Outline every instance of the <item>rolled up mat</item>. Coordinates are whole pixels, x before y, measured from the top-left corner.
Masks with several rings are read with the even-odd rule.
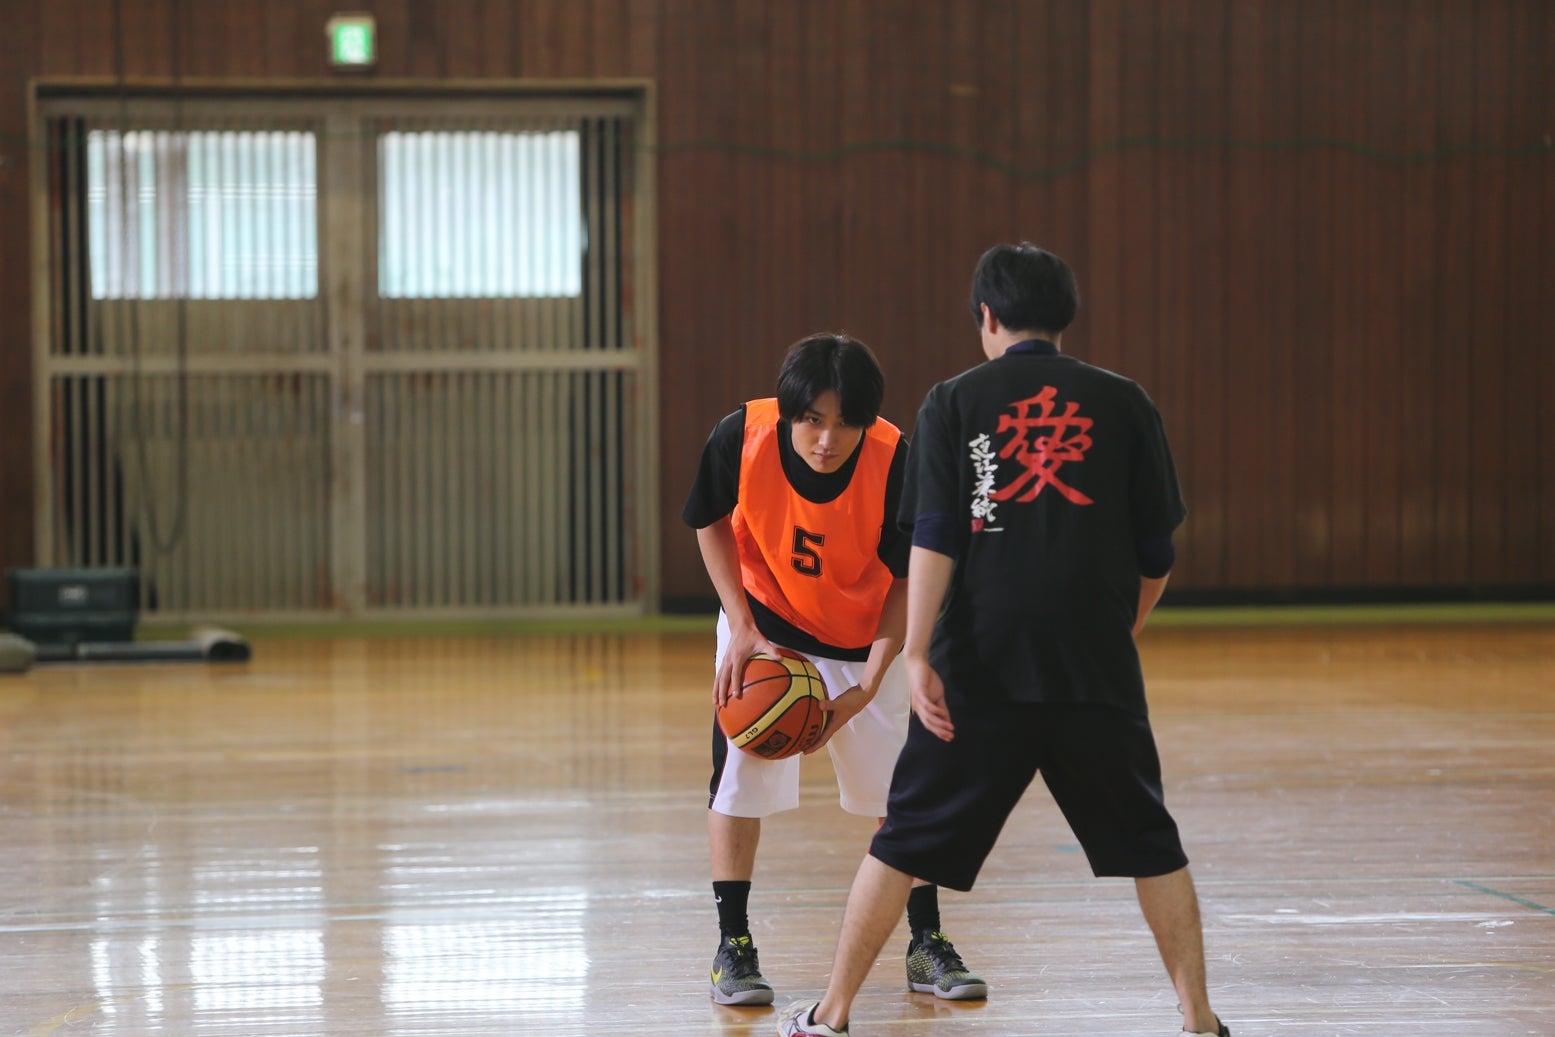
[[[248,662],[252,656],[251,647],[245,638],[233,631],[213,626],[198,626],[191,631],[191,641],[202,646],[205,660],[212,662]]]
[[[185,661],[227,663],[250,661],[251,649],[247,640],[232,631],[214,627],[196,627],[187,641],[149,641],[85,642],[74,644],[47,644],[37,646],[36,661],[40,663],[71,662],[156,662]]]

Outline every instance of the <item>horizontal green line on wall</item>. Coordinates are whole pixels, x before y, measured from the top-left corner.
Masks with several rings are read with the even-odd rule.
[[[267,622],[263,620],[223,625],[251,639],[418,637],[434,636],[447,637],[606,634],[656,634],[713,631],[713,614],[689,614],[590,619],[537,620],[501,619],[461,620],[457,619],[414,622],[387,620],[355,621],[324,618],[313,622]],[[188,636],[189,625],[161,625],[150,619],[137,629],[137,641],[182,640]]]
[[[1151,615],[1150,626],[1318,625],[1510,623],[1555,623],[1555,600],[1345,604],[1162,605]],[[717,599],[682,599],[665,605],[669,611],[662,615],[624,618],[552,620],[453,620],[410,623],[387,620],[266,623],[262,621],[234,625],[247,637],[261,639],[315,638],[448,637],[606,634],[611,635],[703,633],[712,636]],[[139,640],[179,640],[187,635],[187,627],[160,626],[153,621],[143,624],[137,635]]]
[[[1426,624],[1497,623],[1528,623],[1555,622],[1555,602],[1490,602],[1438,603],[1415,604],[1187,606],[1163,606],[1151,614],[1150,626]]]

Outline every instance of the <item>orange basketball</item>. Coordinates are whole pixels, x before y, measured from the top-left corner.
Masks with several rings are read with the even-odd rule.
[[[758,653],[747,661],[741,675],[742,696],[732,698],[717,712],[720,728],[735,746],[760,758],[774,760],[801,753],[813,746],[824,730],[826,718],[822,705],[829,697],[817,669],[809,660],[785,651],[780,658]]]

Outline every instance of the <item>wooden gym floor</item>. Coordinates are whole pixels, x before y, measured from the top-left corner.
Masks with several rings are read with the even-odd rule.
[[[775,1010],[718,1008],[704,993],[716,932],[704,843],[712,631],[257,640],[250,665],[49,666],[0,680],[0,1034],[136,1037],[408,1037],[414,1035],[773,1034]],[[1151,627],[1142,643],[1168,788],[1200,885],[1214,1001],[1238,1037],[1555,1036],[1555,628],[1548,615],[1525,621]],[[1171,1037],[1179,1016],[1127,881],[1094,880],[1039,783],[1013,820],[974,893],[942,895],[945,929],[993,988],[987,1003],[948,1004],[904,991],[899,933],[857,1003],[855,1035]],[[847,888],[873,823],[838,811],[824,759],[807,761],[803,808],[768,821],[753,900],[754,931],[780,1006],[822,990]]]

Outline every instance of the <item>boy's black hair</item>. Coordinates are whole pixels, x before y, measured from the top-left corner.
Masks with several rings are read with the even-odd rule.
[[[1080,300],[1075,274],[1063,259],[1028,242],[1017,245],[999,245],[986,251],[977,264],[972,281],[970,307],[973,318],[981,326],[982,320],[980,306],[985,303],[993,315],[1006,328],[1018,331],[1045,331],[1056,335],[1064,331],[1074,319]]]
[[[800,420],[818,396],[828,390],[837,390],[843,419],[849,426],[870,428],[878,417],[884,393],[884,377],[874,354],[864,343],[844,334],[819,333],[804,338],[790,347],[783,361],[778,378],[777,399],[781,418],[791,422]]]

